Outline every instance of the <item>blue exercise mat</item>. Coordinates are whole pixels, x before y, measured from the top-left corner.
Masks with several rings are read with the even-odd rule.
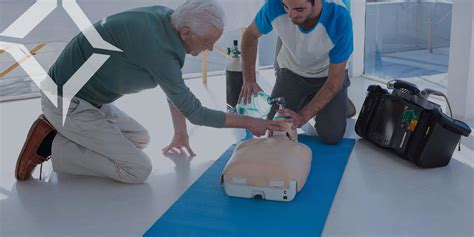
[[[349,156],[354,145],[354,139],[344,139],[337,145],[324,145],[315,137],[300,135],[298,140],[311,148],[313,155],[311,172],[303,189],[291,202],[281,202],[230,197],[226,195],[220,183],[220,176],[236,145],[231,146],[165,213],[143,236],[147,236],[242,236],[321,236],[326,220]]]

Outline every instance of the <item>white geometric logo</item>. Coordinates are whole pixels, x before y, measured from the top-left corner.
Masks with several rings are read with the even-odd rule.
[[[0,41],[0,50],[3,50],[12,56],[40,89],[55,106],[58,107],[58,88],[55,82],[49,76],[43,68],[24,45],[15,43]],[[63,86],[62,107],[62,122],[64,126],[67,113],[71,100],[108,59],[111,55],[93,53],[87,60],[72,76]],[[17,38],[23,38],[27,35],[47,17],[52,11],[58,7],[57,0],[37,0],[37,2],[33,5],[0,34],[2,36]],[[105,41],[96,30],[75,0],[62,0],[63,7],[67,13],[93,47],[97,49],[102,49],[122,52],[122,50]],[[28,57],[28,60],[21,60]],[[37,76],[39,75],[47,75],[45,76]]]

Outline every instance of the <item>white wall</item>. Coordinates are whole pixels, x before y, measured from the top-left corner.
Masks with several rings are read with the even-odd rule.
[[[474,108],[473,104],[474,98],[474,43],[474,1],[470,0],[453,0],[453,11],[450,54],[448,78],[448,98],[450,99],[455,117],[462,119],[474,120]]]
[[[106,16],[110,15],[133,8],[154,5],[162,5],[174,9],[185,0],[89,0],[76,0],[82,9],[92,23],[96,22]],[[37,28],[27,36],[24,42],[35,41],[68,40],[75,35],[79,31],[70,19],[60,4]],[[226,30],[231,31],[250,24],[259,9],[266,0],[216,0],[221,3],[226,13]],[[35,0],[0,0],[0,33],[37,1]],[[52,34],[45,34],[47,32]]]
[[[7,39],[15,43],[20,43],[28,45],[32,44],[45,43],[50,47],[52,43],[58,42],[63,46],[73,38],[80,31],[77,27],[66,13],[61,3],[57,8],[50,14],[31,32],[25,38],[19,39]],[[222,48],[231,47],[234,39],[240,39],[240,27],[246,27],[251,23],[257,12],[266,0],[216,0],[222,4],[226,14],[226,18],[225,33],[217,43]],[[76,0],[88,19],[93,23],[107,16],[133,8],[154,5],[163,5],[174,9],[185,0]],[[36,2],[36,0],[0,0],[0,32],[2,32]],[[213,52],[208,54],[208,71],[220,71],[225,70],[226,62],[225,57],[218,52]],[[201,58],[188,56],[185,65],[183,69],[183,73],[199,73],[201,70]],[[37,57],[41,65],[48,69],[62,50],[61,46],[55,46],[54,53],[48,48],[50,53],[48,59],[42,60],[41,57]],[[18,76],[27,77],[26,73]],[[273,55],[274,49],[268,51]],[[37,54],[41,54],[46,50],[42,50]],[[265,60],[273,62],[273,58]]]
[[[364,58],[365,36],[365,30],[366,8],[366,0],[351,0],[351,14],[353,23],[354,41],[354,49],[351,60],[350,65],[350,72],[352,77],[361,76],[364,72]]]

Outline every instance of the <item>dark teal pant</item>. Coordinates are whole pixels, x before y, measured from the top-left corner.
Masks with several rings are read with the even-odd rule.
[[[326,81],[328,77],[322,78],[308,78],[302,77],[284,68],[280,68],[276,70],[276,82],[271,95],[273,97],[285,97],[287,103],[287,107],[293,111],[298,112],[311,101],[315,94],[319,91]],[[346,73],[343,87],[339,92],[315,117],[315,127],[323,143],[336,144],[342,139],[345,132],[346,125],[347,105],[348,96],[347,93],[347,89],[350,84],[347,70]],[[273,118],[275,111],[275,107],[269,115],[269,118]]]

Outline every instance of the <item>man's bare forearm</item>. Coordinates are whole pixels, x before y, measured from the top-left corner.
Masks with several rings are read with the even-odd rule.
[[[337,94],[340,89],[333,87],[330,86],[326,83],[318,92],[312,99],[309,104],[304,107],[301,111],[301,114],[306,121],[317,115]]]
[[[255,32],[252,32],[252,24],[244,33],[242,39],[242,56],[243,76],[245,82],[256,82],[255,67],[257,54],[258,42],[258,38],[255,34]]]
[[[331,64],[329,74],[327,81],[325,83],[308,104],[301,110],[300,115],[307,121],[318,114],[322,110],[339,92],[342,88],[345,77],[345,67],[346,63],[342,63],[344,64],[332,66]]]

